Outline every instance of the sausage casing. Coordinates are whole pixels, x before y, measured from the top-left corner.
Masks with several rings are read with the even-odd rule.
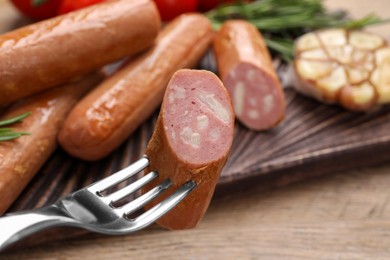
[[[153,135],[147,147],[146,154],[150,160],[149,170],[158,172],[159,177],[149,185],[149,189],[157,185],[166,179],[170,179],[173,187],[163,193],[162,197],[152,203],[150,207],[169,195],[176,189],[189,180],[196,181],[197,187],[179,204],[156,222],[161,226],[172,230],[193,228],[198,224],[206,212],[222,169],[225,164],[232,144],[234,128],[234,113],[229,95],[219,78],[209,71],[195,70],[179,70],[172,78],[168,86]]]
[[[122,143],[143,122],[155,111],[161,102],[168,82],[177,69],[194,67],[208,48],[212,35],[211,25],[207,18],[200,14],[185,14],[175,19],[162,30],[157,38],[155,46],[139,56],[106,80],[83,99],[71,112],[59,136],[60,143],[65,150],[72,155],[87,160],[97,160],[107,155]]]
[[[22,132],[27,132],[31,134],[24,136],[14,140],[0,143],[0,214],[4,212],[12,203],[49,157],[55,149],[57,145],[57,135],[65,119],[67,114],[83,94],[99,82],[100,77],[94,74],[77,83],[68,84],[48,90],[17,102],[10,107],[1,117],[5,119],[19,115],[26,112],[32,113],[21,122],[11,126],[15,131]]]
[[[96,5],[21,28],[7,33],[0,36],[0,105],[11,102],[54,86],[64,83],[93,71],[108,63],[140,51],[152,45],[160,27],[159,15],[155,5],[152,0],[116,0]]]

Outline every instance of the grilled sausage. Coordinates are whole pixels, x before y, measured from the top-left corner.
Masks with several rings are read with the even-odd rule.
[[[212,34],[211,25],[207,18],[199,14],[186,14],[177,18],[165,27],[159,35],[155,46],[132,61],[104,82],[82,100],[71,112],[59,136],[60,143],[65,150],[72,155],[87,160],[97,160],[107,155],[122,143],[143,122],[155,111],[161,102],[168,82],[176,70],[183,68],[191,68],[195,66],[206,50],[211,40]]]
[[[259,31],[252,25],[246,21],[236,20],[232,20],[224,23],[214,39],[213,44],[216,58],[218,66],[219,74],[232,99],[237,119],[243,124],[249,128],[255,130],[267,130],[276,126],[283,120],[285,113],[285,97],[279,80],[272,63],[271,57]]]
[[[100,4],[24,27],[0,36],[0,105],[11,102],[54,86],[67,82],[71,79],[84,75],[120,58],[141,51],[152,45],[160,26],[159,14],[152,0],[117,0]]]
[[[156,222],[163,227],[174,230],[192,228],[196,226],[202,218],[207,209],[222,169],[226,161],[232,144],[234,127],[234,114],[229,95],[217,76],[208,71],[186,70],[179,70],[172,78],[167,88],[154,133],[147,147],[146,154],[150,160],[150,166],[148,171],[157,171],[159,175],[158,179],[150,184],[149,189],[168,178],[172,181],[173,187],[177,188],[187,181],[192,180],[196,182],[197,186],[179,205]],[[171,194],[173,189],[169,192],[150,205],[151,207]],[[148,188],[143,191],[147,192]]]
[[[22,123],[19,123],[12,126],[17,132],[28,132],[32,135],[23,136],[14,140],[0,143],[0,215],[8,208],[53,152],[57,144],[57,135],[67,114],[81,96],[93,86],[98,84],[99,77],[96,75],[92,75],[79,82],[58,87],[46,91],[17,102],[10,107],[0,118],[9,118],[27,112],[31,112],[31,115],[24,119]]]

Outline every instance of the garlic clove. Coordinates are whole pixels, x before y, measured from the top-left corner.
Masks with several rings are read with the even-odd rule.
[[[379,96],[378,101],[380,104],[389,103],[390,101],[390,58],[382,61],[380,65],[374,70],[371,76],[371,81],[374,85],[375,86]]]
[[[368,57],[370,53],[367,51],[359,49],[354,49],[354,50],[351,56],[351,63],[356,64],[363,64],[370,58]]]
[[[340,101],[342,105],[348,109],[353,110],[361,111],[362,110],[366,110],[374,106],[376,102],[376,93],[373,86],[369,82],[365,82],[359,85],[348,85],[343,88],[340,95]]]
[[[338,95],[339,92],[341,88],[345,86],[348,82],[347,76],[345,70],[342,66],[338,66],[337,68],[333,69],[331,73],[327,76],[322,78],[317,81],[317,87],[319,87],[323,92],[323,98],[327,100],[336,101],[337,101]]]
[[[346,69],[350,84],[358,84],[363,82],[364,81],[368,80],[369,76],[369,72],[363,68],[355,66],[348,66]]]
[[[343,46],[347,44],[347,40],[346,31],[342,29],[329,29],[327,30],[319,31],[318,36],[324,46]]]
[[[385,43],[384,39],[377,35],[361,31],[351,31],[349,35],[349,40],[350,44],[359,49],[366,50],[374,50],[384,45]]]
[[[329,60],[329,58],[326,52],[322,49],[312,49],[304,51],[300,54],[300,57],[304,59],[321,60]]]
[[[382,63],[387,60],[390,60],[390,47],[379,48],[375,53],[375,57],[376,65],[380,65]]]
[[[295,45],[295,50],[296,52],[300,52],[311,49],[320,47],[320,43],[317,37],[314,33],[307,33],[299,38],[296,42]]]
[[[337,64],[333,62],[321,61],[315,61],[311,60],[299,59],[296,63],[296,68],[299,75],[305,79],[314,80],[318,80],[316,79],[321,78],[328,75],[332,72],[333,68],[337,66]]]
[[[348,45],[344,46],[326,46],[327,51],[332,59],[333,59],[343,64],[347,64],[351,62],[351,56],[353,52],[353,48],[351,45]]]

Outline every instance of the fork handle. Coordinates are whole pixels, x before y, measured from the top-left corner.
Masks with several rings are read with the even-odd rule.
[[[49,206],[31,211],[5,215],[6,216],[0,218],[0,251],[23,238],[44,229],[55,226],[61,226],[66,225],[71,223],[73,221],[68,217],[64,216],[58,209],[53,206]]]

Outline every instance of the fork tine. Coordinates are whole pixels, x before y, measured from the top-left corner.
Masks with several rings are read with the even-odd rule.
[[[116,202],[130,194],[134,192],[153,180],[158,177],[158,176],[157,172],[150,172],[150,173],[139,179],[133,183],[111,194],[106,196],[110,201],[112,203]]]
[[[122,209],[126,215],[130,214],[135,211],[141,208],[148,203],[158,196],[172,185],[172,181],[168,179],[164,181],[159,185],[155,187],[146,193],[127,204],[122,207]]]
[[[145,157],[144,157],[133,163],[127,167],[95,183],[88,187],[88,191],[89,190],[94,193],[98,192],[99,193],[107,189],[112,186],[117,184],[135,175],[146,168],[149,164],[149,159]]]
[[[133,222],[138,226],[138,230],[152,223],[158,219],[174,207],[184,199],[197,185],[194,181],[189,181],[184,184],[178,189],[170,196],[166,199],[155,206],[138,217]]]

